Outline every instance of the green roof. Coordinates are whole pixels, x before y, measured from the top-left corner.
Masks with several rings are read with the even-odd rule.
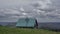
[[[17,23],[16,26],[23,27],[35,27],[33,26],[37,23],[35,23],[35,19],[33,18],[20,18]]]

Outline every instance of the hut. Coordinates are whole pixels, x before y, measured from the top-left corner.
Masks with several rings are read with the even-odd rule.
[[[22,28],[20,27],[25,28],[38,28],[37,20],[34,18],[20,18],[17,22],[16,27],[19,27]]]

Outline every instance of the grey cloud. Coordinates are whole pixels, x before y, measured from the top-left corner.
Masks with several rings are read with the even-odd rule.
[[[52,1],[52,0],[50,1],[50,0],[0,0],[0,5],[2,3],[2,5],[0,6],[1,10],[0,10],[0,17],[1,17],[0,19],[2,18],[3,20],[2,21],[4,21],[4,19],[9,20],[9,19],[11,20],[10,18],[13,18],[13,21],[15,19],[16,20],[17,18],[20,18],[20,17],[25,17],[25,16],[28,16],[28,17],[34,17],[37,18],[38,22],[39,20],[48,22],[47,21],[59,21],[59,18],[60,18],[60,10],[59,7],[57,5],[55,5],[55,2],[57,3],[56,1],[58,0],[56,0],[56,1],[55,0]],[[21,8],[23,8],[24,9],[24,11],[21,11]],[[6,19],[6,18],[8,18],[8,19]],[[4,17],[2,18],[2,17]],[[7,17],[5,18],[5,17]],[[55,2],[54,1],[55,1]],[[8,8],[7,8],[8,7]],[[57,7],[58,7],[58,8]],[[3,18],[4,18],[4,19]]]
[[[35,7],[36,10],[40,10],[40,15],[39,16],[43,18],[52,18],[55,19],[55,18],[58,19],[60,17],[60,15],[58,14],[59,13],[59,10],[56,8],[56,6],[54,6],[53,4],[48,3],[48,2],[51,2],[52,3],[50,0],[44,5],[44,2],[42,1],[43,3],[42,4],[37,2],[37,3],[33,4],[33,6]],[[58,12],[56,10],[58,10]],[[44,11],[44,13],[42,13]],[[37,11],[37,12],[39,12]],[[57,13],[57,14],[56,13]]]

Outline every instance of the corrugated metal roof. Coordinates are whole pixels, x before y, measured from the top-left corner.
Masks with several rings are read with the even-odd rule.
[[[25,27],[34,27],[35,23],[35,19],[31,18],[20,18],[17,23],[16,26]]]

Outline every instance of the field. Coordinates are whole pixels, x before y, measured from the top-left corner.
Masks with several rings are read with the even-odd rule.
[[[23,28],[12,28],[0,26],[0,34],[60,34],[60,32],[51,31],[42,29],[35,29]]]

